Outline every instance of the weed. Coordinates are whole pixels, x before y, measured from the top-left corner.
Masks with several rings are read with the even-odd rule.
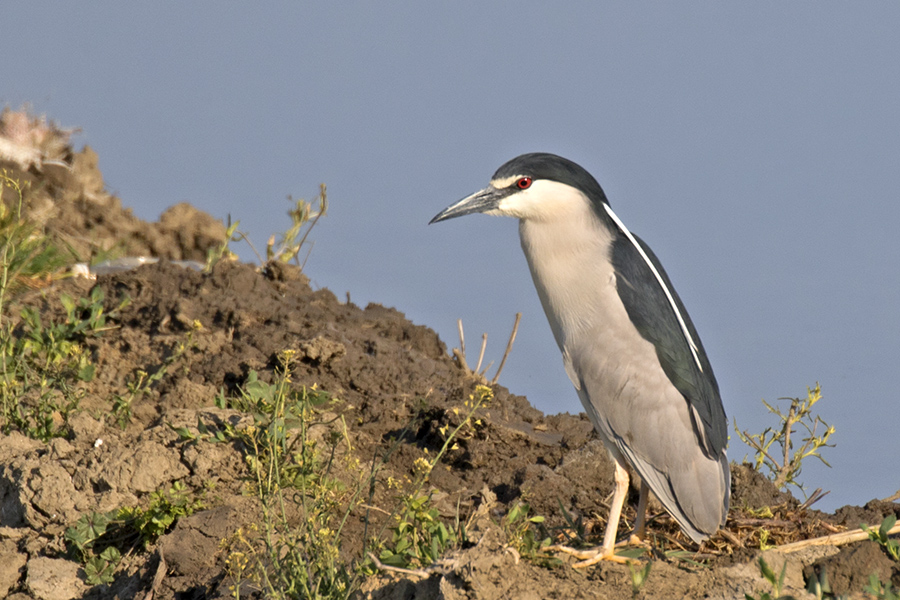
[[[587,534],[583,516],[579,514],[575,520],[563,504],[561,499],[557,497],[557,504],[567,526],[562,531],[566,538],[566,545],[579,546],[585,547],[589,545],[586,539]]]
[[[131,380],[126,382],[127,394],[117,394],[113,397],[112,406],[112,412],[119,426],[124,429],[131,421],[133,414],[133,402],[150,392],[152,386],[167,375],[169,367],[182,357],[189,348],[193,347],[193,338],[194,332],[201,330],[202,326],[199,320],[194,320],[191,329],[187,335],[187,339],[176,344],[171,354],[164,360],[162,365],[150,376],[146,371],[138,369]]]
[[[635,568],[632,562],[628,562],[628,565],[632,588],[632,598],[637,598],[641,589],[648,579],[652,564],[651,562],[647,562],[643,568],[639,569]]]
[[[313,429],[343,422],[338,419],[323,421],[317,420],[325,406],[332,401],[331,396],[315,387],[296,389],[292,386],[291,368],[294,353],[286,351],[279,355],[279,365],[273,384],[260,381],[256,373],[251,373],[238,398],[230,399],[230,405],[253,415],[254,425],[242,430],[227,429],[224,435],[241,443],[251,475],[251,490],[262,501],[263,521],[251,534],[241,529],[226,543],[228,574],[235,583],[233,590],[236,598],[240,596],[240,583],[247,579],[262,587],[265,597],[280,598],[346,599],[358,585],[350,565],[340,555],[341,533],[354,503],[355,496],[349,500],[350,507],[342,514],[337,510],[346,488],[330,474],[337,447],[346,434],[314,436]],[[289,517],[289,506],[300,511],[297,517]],[[201,431],[201,436],[214,440],[215,436]],[[322,452],[320,442],[327,444],[327,452]]]
[[[428,566],[466,534],[457,518],[457,528],[450,530],[439,519],[437,510],[432,503],[432,493],[423,491],[431,473],[447,451],[457,448],[456,440],[464,430],[479,426],[481,422],[475,416],[476,411],[493,399],[492,389],[480,384],[464,403],[464,416],[451,432],[448,424],[438,430],[444,438],[443,446],[432,458],[419,457],[415,465],[416,477],[410,492],[399,497],[399,507],[391,516],[393,523],[390,529],[393,539],[380,550],[379,559],[383,564],[405,568],[412,566]],[[461,411],[457,408],[451,411],[458,415]]]
[[[885,518],[877,531],[870,528],[866,525],[861,525],[862,529],[867,532],[870,540],[878,542],[893,560],[900,562],[900,542],[889,537],[891,530],[896,523],[897,519],[895,515],[891,514]]]
[[[753,435],[739,429],[735,421],[734,427],[739,437],[756,451],[755,467],[758,471],[764,466],[769,470],[772,481],[780,489],[784,489],[788,485],[794,485],[806,495],[804,487],[797,479],[800,474],[803,461],[808,457],[816,457],[827,466],[831,467],[819,453],[820,448],[835,446],[828,441],[836,429],[812,413],[812,408],[821,398],[821,390],[818,382],[814,389],[807,388],[807,398],[802,400],[798,398],[780,398],[791,401],[787,416],[781,410],[763,401],[765,407],[781,421],[777,428],[767,427],[762,433]],[[794,426],[800,424],[808,435],[802,439],[802,444],[795,451],[793,438]],[[781,449],[776,454],[771,451],[774,443]],[[820,424],[825,429],[817,436]]]
[[[308,235],[315,226],[320,218],[326,214],[328,204],[325,184],[320,184],[320,194],[316,198],[317,206],[314,210],[312,203],[299,199],[295,200],[290,195],[287,200],[294,205],[288,212],[292,225],[288,230],[281,234],[276,247],[275,236],[271,236],[267,244],[266,253],[267,261],[289,262],[293,260],[302,269],[312,249],[312,243],[302,263],[298,257],[303,244],[307,242]]]
[[[762,556],[758,559],[761,575],[771,584],[774,594],[769,594],[768,592],[764,592],[757,598],[745,593],[745,600],[794,600],[794,597],[789,595],[781,596],[781,590],[783,586],[786,573],[787,561],[784,562],[780,575],[776,575],[768,565]]]
[[[246,238],[245,234],[239,232],[238,229],[240,222],[236,221],[232,223],[229,215],[225,237],[220,245],[208,249],[205,264],[203,271],[207,273],[211,272],[214,266],[224,259],[230,260],[236,258],[235,253],[231,251],[230,244]]]
[[[843,594],[839,595],[834,594],[828,580],[827,573],[823,567],[817,576],[811,576],[808,581],[806,590],[811,594],[815,596],[816,600],[830,599],[833,600],[849,600],[849,596]]]
[[[150,497],[149,505],[145,510],[139,507],[123,508],[118,511],[117,518],[123,521],[136,532],[143,545],[153,542],[170,529],[178,518],[190,515],[204,507],[202,499],[197,498],[180,482],[176,482],[166,492],[160,491],[153,492]]]
[[[6,433],[14,429],[34,438],[45,441],[65,434],[68,417],[77,407],[83,391],[77,384],[93,378],[93,366],[79,343],[84,329],[98,321],[93,314],[85,320],[75,317],[76,304],[64,295],[63,300],[68,316],[65,322],[44,327],[37,311],[28,308],[22,312],[21,334],[16,333],[8,317],[6,303],[11,295],[57,273],[68,260],[53,242],[21,216],[26,189],[3,169],[0,173],[0,198],[4,189],[12,190],[15,209],[0,200],[0,429]]]
[[[440,517],[439,513],[433,502],[433,490],[426,493],[411,494],[401,498],[401,508],[397,516],[397,523],[391,528],[392,540],[381,553],[379,558],[383,564],[403,568],[429,565],[436,561],[446,550],[456,544],[458,536],[456,531],[447,527]]]
[[[85,339],[97,336],[110,329],[104,309],[104,293],[99,287],[94,287],[89,298],[74,299],[63,293],[60,299],[66,313],[65,319],[57,322],[44,323],[38,311],[32,308],[22,309],[20,327],[15,332],[8,323],[0,326],[0,429],[5,432],[17,430],[30,437],[44,441],[67,435],[69,418],[77,411],[85,391],[83,384],[93,379],[95,368],[83,346]],[[124,307],[127,301],[123,301],[111,314]]]
[[[237,599],[245,581],[258,586],[266,597],[283,598],[346,599],[358,590],[362,574],[373,571],[373,563],[365,559],[358,567],[341,555],[342,530],[353,512],[360,505],[364,491],[374,494],[378,473],[399,442],[373,463],[369,473],[362,476],[355,486],[347,486],[330,474],[342,443],[351,449],[342,417],[323,419],[325,407],[333,401],[330,395],[314,386],[297,389],[292,383],[293,350],[280,353],[273,383],[262,382],[253,371],[235,399],[220,394],[215,405],[243,410],[253,416],[253,425],[241,429],[227,426],[215,433],[199,424],[197,434],[185,428],[176,430],[187,441],[237,441],[242,448],[251,477],[248,489],[262,501],[262,522],[239,530],[223,544],[228,575],[233,582],[231,591]],[[444,522],[434,504],[433,492],[424,490],[430,473],[466,428],[478,427],[473,414],[493,397],[490,389],[480,385],[465,404],[466,414],[452,431],[442,427],[443,447],[434,455],[418,459],[412,489],[398,499],[398,505],[374,540],[363,534],[366,549],[377,549],[386,565],[427,565],[465,536],[458,518],[453,527]],[[359,469],[359,463],[349,452],[345,456],[351,471]],[[386,530],[392,533],[390,541],[376,542]]]
[[[105,513],[92,512],[82,516],[75,524],[67,529],[64,536],[70,555],[83,564],[87,583],[93,585],[112,582],[115,571],[121,560],[123,550],[128,551],[136,547],[145,547],[156,540],[170,529],[178,518],[190,515],[204,507],[202,499],[196,497],[179,481],[166,491],[158,491],[151,493],[148,508],[125,507]]]
[[[547,551],[547,547],[551,545],[552,539],[543,526],[544,517],[538,515],[529,517],[530,506],[523,502],[517,502],[503,519],[502,526],[510,546],[516,550],[519,556],[542,566],[558,566],[562,564],[561,560]]]
[[[42,234],[36,226],[23,218],[22,213],[26,188],[16,179],[10,176],[6,170],[0,170],[0,199],[4,188],[10,189],[14,197],[15,210],[0,200],[0,309],[4,308],[8,296],[24,288],[31,287],[39,280],[48,279],[59,272],[62,267],[71,262],[73,257],[67,255],[48,237]]]
[[[288,196],[288,201],[292,203],[292,208],[287,211],[292,225],[278,236],[278,241],[276,246],[276,236],[272,235],[267,242],[265,260],[259,253],[247,235],[238,229],[239,221],[232,222],[229,218],[224,241],[218,247],[209,249],[204,271],[209,272],[221,259],[236,257],[229,247],[232,242],[243,241],[247,243],[261,264],[269,261],[288,262],[293,261],[302,269],[312,249],[312,243],[309,243],[309,248],[301,263],[300,252],[304,244],[308,243],[308,236],[321,217],[326,214],[328,204],[325,184],[321,184],[319,194],[315,200],[316,206],[311,202]]]
[[[900,600],[900,590],[894,588],[890,580],[883,584],[877,575],[873,573],[869,577],[869,583],[864,588],[865,592],[880,600]]]

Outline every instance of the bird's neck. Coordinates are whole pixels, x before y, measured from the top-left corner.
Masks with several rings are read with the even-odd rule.
[[[615,286],[610,256],[613,234],[599,219],[586,202],[582,210],[553,219],[532,220],[520,219],[520,238],[538,294],[559,346],[564,349],[566,338],[593,327],[598,319],[603,317],[591,308],[599,306],[598,299]]]

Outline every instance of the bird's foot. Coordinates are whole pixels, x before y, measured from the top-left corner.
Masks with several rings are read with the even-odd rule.
[[[633,533],[629,537],[629,538],[620,542],[616,544],[616,547],[636,546],[647,550],[651,549],[651,545],[643,537]]]
[[[579,559],[580,562],[573,564],[573,568],[584,568],[595,564],[602,561],[609,561],[624,564],[628,563],[629,559],[615,554],[615,548],[606,549],[602,547],[603,546],[585,550],[579,550],[565,546],[559,545],[555,545],[546,548],[551,551],[564,553]]]

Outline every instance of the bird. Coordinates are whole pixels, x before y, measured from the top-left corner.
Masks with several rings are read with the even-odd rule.
[[[634,532],[624,543],[645,543],[647,494],[651,491],[688,536],[698,545],[725,524],[730,500],[730,469],[726,454],[727,422],[716,378],[693,323],[657,257],[643,240],[631,232],[613,211],[600,183],[585,169],[571,160],[549,153],[527,153],[508,161],[495,172],[487,187],[456,202],[434,216],[430,224],[474,213],[518,218],[520,241],[540,300],[562,357],[562,362],[588,416],[613,461],[615,486],[602,546],[586,553],[560,547],[584,560],[575,566],[588,566],[602,560],[625,562],[615,552],[619,520],[629,487],[629,466],[639,475],[641,482]]]

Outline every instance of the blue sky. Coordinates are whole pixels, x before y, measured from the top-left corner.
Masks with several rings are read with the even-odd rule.
[[[223,220],[230,213],[261,247],[270,233],[286,229],[287,194],[311,199],[321,181],[329,185],[330,213],[319,225],[307,270],[314,283],[362,305],[372,301],[395,307],[456,345],[456,318],[463,318],[470,348],[487,332],[489,357],[499,361],[516,311],[524,313],[518,340],[500,382],[547,412],[580,411],[531,283],[513,220],[476,216],[426,227],[437,211],[484,185],[499,164],[525,151],[551,151],[575,160],[597,176],[619,217],[654,248],[691,313],[718,377],[728,417],[754,432],[771,423],[760,400],[801,395],[818,380],[823,387],[822,416],[837,428],[835,449],[825,450],[833,469],[809,462],[800,480],[833,492],[817,506],[829,509],[889,495],[900,486],[896,373],[900,364],[900,242],[895,234],[900,218],[900,36],[900,3],[790,2],[602,2],[313,3],[38,2],[4,2],[4,32],[0,39],[0,103],[16,107],[25,102],[63,126],[83,128],[75,142],[96,148],[108,187],[142,218],[153,220],[169,205],[185,200]],[[748,452],[732,434],[731,459],[740,459]]]

